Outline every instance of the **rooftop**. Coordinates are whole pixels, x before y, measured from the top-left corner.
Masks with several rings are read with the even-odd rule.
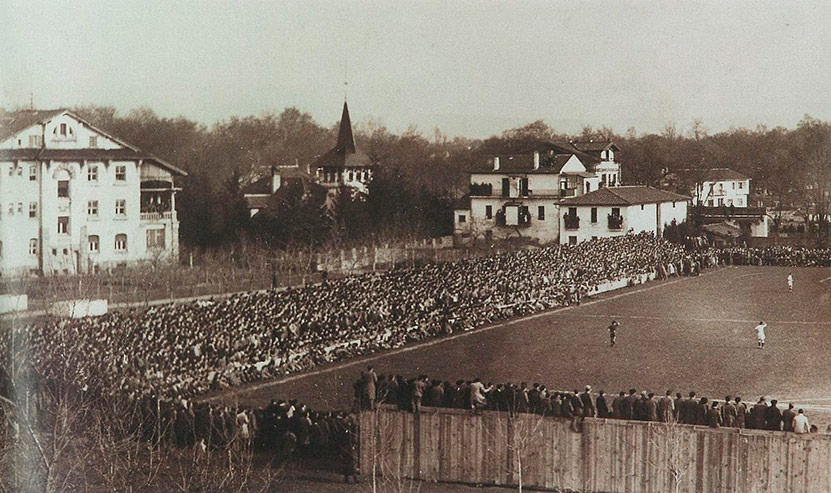
[[[700,168],[702,169],[690,168],[679,169],[675,171],[681,177],[698,182],[712,182],[729,181],[750,180],[751,178],[741,173],[728,168],[720,167],[722,168]]]
[[[567,198],[561,201],[562,205],[570,206],[587,205],[608,205],[623,206],[674,201],[688,201],[690,197],[646,186],[621,186],[617,187],[606,187],[593,191],[581,196],[571,198]]]

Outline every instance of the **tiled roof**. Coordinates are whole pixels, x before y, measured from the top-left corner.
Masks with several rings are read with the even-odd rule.
[[[584,152],[601,152],[609,148],[613,148],[618,149],[614,143],[610,141],[586,141],[582,142],[578,141],[575,141],[571,143],[573,147]]]
[[[513,154],[494,156],[499,158],[499,170],[493,171],[493,157],[479,163],[470,172],[483,174],[486,173],[496,174],[517,173],[540,174],[557,174],[565,163],[575,154],[571,153],[564,154],[558,153],[548,156],[542,153],[540,156],[540,165],[538,169],[534,170],[534,156],[532,152],[531,154]]]
[[[257,180],[254,182],[249,184],[242,188],[241,192],[245,195],[271,195],[271,176],[267,176]]]
[[[176,175],[187,176],[186,172],[173,165],[150,154],[131,148],[109,149],[71,149],[49,148],[22,148],[18,149],[0,149],[0,160],[89,160],[93,161],[100,160],[137,160],[141,159],[152,162]]]
[[[465,197],[455,200],[453,206],[453,210],[470,210],[471,206],[471,200],[469,196],[465,196]]]
[[[55,110],[21,110],[9,113],[0,117],[0,141],[3,141],[32,126],[51,119],[67,111],[63,109]]]
[[[562,205],[618,205],[622,206],[673,201],[688,201],[690,197],[645,186],[621,186],[619,187],[605,187],[588,193],[578,197],[568,198],[561,201]]]
[[[269,195],[265,195],[255,196],[245,195],[245,199],[247,203],[248,209],[264,209],[268,207],[271,196]]]
[[[685,169],[680,169],[676,171],[680,176],[689,180],[694,180],[700,182],[707,181],[711,182],[728,181],[750,180],[751,178],[743,174],[728,168],[718,168],[698,169],[689,168]]]
[[[312,165],[315,168],[336,168],[359,167],[372,167],[372,162],[368,155],[357,149],[355,145],[347,103],[344,102],[343,110],[337,139],[336,146],[318,158]]]

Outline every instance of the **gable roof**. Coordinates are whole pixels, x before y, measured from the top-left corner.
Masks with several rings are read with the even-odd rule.
[[[674,201],[688,201],[690,197],[646,186],[620,186],[618,187],[606,187],[593,191],[581,196],[563,199],[561,205],[608,205],[623,206]]]
[[[314,177],[304,171],[298,166],[278,166],[266,172],[274,172],[280,175],[281,183],[290,180],[304,180],[311,181]],[[243,187],[241,191],[243,195],[272,195],[272,176],[269,174]]]
[[[728,168],[709,168],[703,169],[689,168],[679,169],[675,172],[682,178],[689,180],[716,182],[723,181],[735,181],[750,180],[751,178],[741,173]]]
[[[347,102],[345,100],[343,108],[336,145],[327,152],[314,161],[313,167],[322,168],[370,167],[372,163],[368,155],[357,149],[355,143],[351,125]]]
[[[3,141],[13,136],[30,127],[49,120],[68,111],[64,109],[57,109],[55,110],[20,110],[8,113],[0,117],[0,141]]]
[[[187,172],[149,153],[144,152],[137,147],[96,127],[70,110],[64,109],[56,110],[21,110],[10,113],[0,118],[0,141],[5,140],[32,126],[45,123],[58,116],[65,114],[78,121],[88,127],[125,147],[121,149],[87,149],[37,148],[5,149],[0,150],[0,158],[36,160],[84,159],[95,160],[142,159],[152,162],[176,175],[187,176]]]
[[[709,224],[702,226],[702,229],[718,236],[733,238],[737,238],[741,236],[742,232],[741,228],[724,220],[723,222],[713,224]]]
[[[610,148],[615,150],[619,150],[617,145],[610,141],[597,141],[591,140],[589,141],[577,141],[571,142],[572,146],[577,149],[584,152],[601,152]]]
[[[570,152],[563,153],[560,152],[549,155],[540,153],[540,164],[538,169],[534,169],[534,154],[509,154],[494,156],[499,158],[500,162],[498,171],[493,169],[493,157],[485,161],[481,161],[474,166],[470,171],[471,173],[484,174],[508,174],[512,173],[535,174],[558,174],[566,163],[575,155],[580,161],[586,163],[576,153]]]

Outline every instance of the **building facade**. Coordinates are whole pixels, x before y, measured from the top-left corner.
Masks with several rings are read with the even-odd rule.
[[[692,197],[692,205],[696,206],[717,207],[725,206],[744,207],[750,207],[750,194],[751,178],[728,168],[707,168],[705,169],[681,169],[678,173]]]
[[[605,187],[581,196],[564,199],[560,202],[561,215],[559,239],[561,243],[575,244],[591,239],[618,236],[631,232],[651,232],[661,236],[665,227],[675,221],[677,225],[687,220],[688,204],[690,197],[645,186],[620,186],[618,187]]]
[[[11,113],[0,119],[0,255],[0,271],[5,275],[58,274],[83,273],[147,261],[178,260],[178,236],[179,224],[176,214],[174,176],[184,176],[185,172],[95,127],[68,110],[41,111],[24,110]]]
[[[576,143],[539,143],[531,152],[495,156],[489,161],[473,169],[470,173],[469,195],[457,203],[454,213],[454,234],[461,243],[480,238],[487,241],[508,239],[513,237],[529,239],[541,243],[557,242],[560,236],[560,201],[570,197],[578,197],[604,187],[620,185],[620,166],[615,159],[616,146],[607,142],[597,146],[596,156],[579,150]]]

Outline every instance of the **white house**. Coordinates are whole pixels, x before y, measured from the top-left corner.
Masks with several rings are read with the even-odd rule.
[[[737,207],[750,207],[750,190],[751,178],[728,168],[707,168],[705,169],[684,169],[678,170],[679,177],[686,185],[692,195],[692,206],[702,205],[708,207],[732,206]]]
[[[605,187],[580,196],[563,199],[560,203],[562,214],[559,237],[561,243],[575,244],[588,239],[618,236],[630,231],[637,233],[647,231],[662,235],[664,228],[673,221],[679,224],[687,219],[688,204],[690,197],[645,186],[621,186],[617,187]]]
[[[454,233],[459,240],[464,242],[471,238],[483,238],[488,241],[517,237],[527,238],[543,243],[558,241],[560,233],[560,214],[559,203],[563,198],[580,196],[605,186],[618,185],[620,168],[614,157],[615,145],[604,142],[604,150],[597,151],[597,157],[580,151],[574,143],[552,143],[544,142],[535,146],[533,151],[520,154],[499,155],[471,170],[469,196],[458,202],[454,210]],[[602,168],[607,170],[605,177],[597,172]]]
[[[186,175],[184,171],[135,147],[93,126],[68,110],[37,111],[23,110],[0,116],[0,272],[5,275],[47,274],[85,272],[151,260],[172,260],[178,258],[178,220],[176,214],[174,177]]]

